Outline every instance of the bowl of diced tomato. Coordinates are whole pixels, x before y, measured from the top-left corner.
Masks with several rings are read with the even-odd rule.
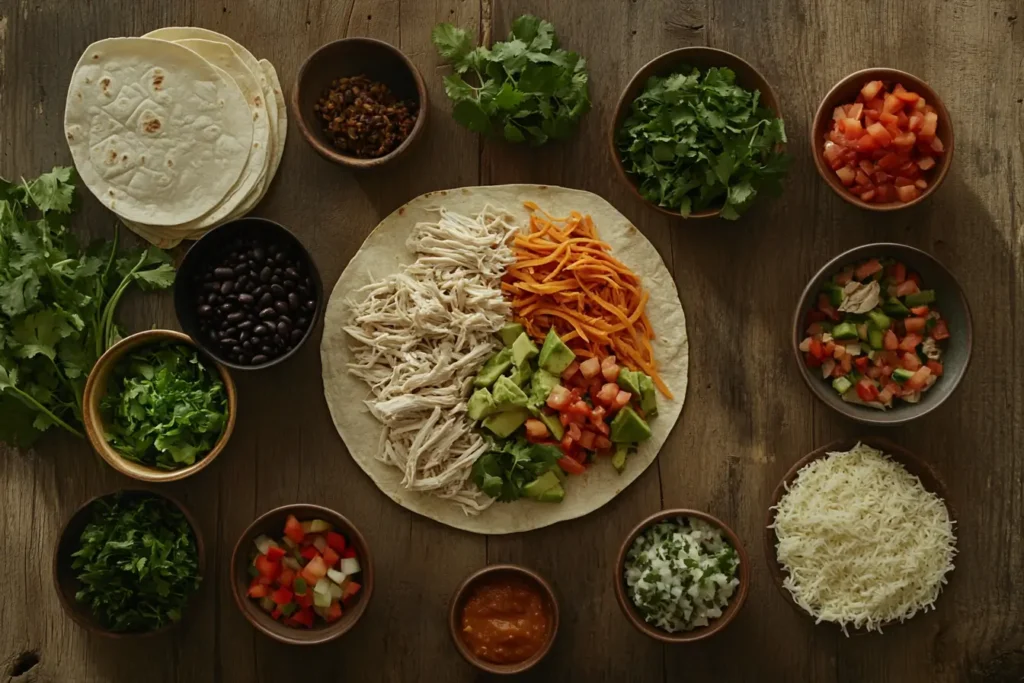
[[[274,639],[287,644],[317,644],[333,640],[350,630],[364,613],[373,591],[373,564],[365,539],[352,523],[342,515],[325,507],[308,504],[294,504],[273,509],[259,517],[245,530],[234,549],[231,565],[233,594],[238,607],[254,627]]]
[[[948,398],[960,382],[970,361],[973,334],[970,310],[960,286],[948,269],[926,252],[900,243],[876,243],[854,248],[837,256],[822,267],[808,283],[794,313],[792,347],[803,377],[815,395],[835,410],[857,421],[877,425],[902,424],[932,411]]]
[[[834,86],[821,102],[813,121],[811,132],[811,147],[817,170],[833,190],[850,203],[869,210],[891,211],[917,204],[932,193],[945,178],[952,160],[954,144],[953,130],[948,111],[935,91],[920,79],[908,73],[894,69],[872,68],[853,73]]]

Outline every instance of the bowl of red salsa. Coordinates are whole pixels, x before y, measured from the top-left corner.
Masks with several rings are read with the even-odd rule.
[[[528,670],[538,663],[550,650],[559,626],[559,612],[557,600],[550,584],[536,572],[517,565],[501,564],[484,567],[468,576],[455,591],[450,605],[449,618],[450,631],[456,648],[468,662],[483,671],[495,674],[515,674]]]

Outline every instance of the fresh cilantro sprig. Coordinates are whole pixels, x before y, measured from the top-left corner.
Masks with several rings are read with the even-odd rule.
[[[172,470],[191,465],[208,453],[219,439],[227,423],[227,401],[225,387],[216,371],[204,363],[195,350],[185,345],[176,343],[162,343],[145,347],[121,360],[114,369],[101,405],[108,443],[124,458],[163,470]]]
[[[747,90],[735,84],[735,73],[727,68],[710,68],[703,72],[695,68],[684,67],[680,72],[664,77],[650,77],[643,92],[632,103],[629,115],[617,132],[616,143],[626,172],[635,176],[641,193],[649,201],[687,216],[695,211],[721,207],[721,217],[734,220],[746,211],[760,191],[778,193],[790,159],[778,149],[787,140],[783,123],[769,108],[760,105],[760,92]]]
[[[430,36],[440,55],[452,64],[455,74],[444,77],[445,91],[453,103],[453,118],[474,132],[502,136],[509,142],[539,145],[568,137],[581,117],[590,107],[586,61],[576,53],[560,49],[553,25],[532,15],[524,15],[514,21],[507,41],[495,43],[490,49],[483,46],[475,47],[466,31],[447,23],[436,25]]]
[[[561,450],[555,446],[544,444],[532,444],[521,438],[494,444],[491,450],[481,456],[474,464],[472,475],[473,481],[486,494],[502,502],[512,502],[522,497],[525,486],[549,470],[557,469],[557,461],[562,455]]]
[[[97,358],[121,336],[113,315],[122,296],[134,282],[143,289],[159,289],[171,286],[175,273],[168,254],[154,248],[119,254],[117,232],[113,241],[97,241],[82,250],[68,229],[74,198],[74,172],[72,168],[58,167],[30,182],[11,183],[0,178],[0,441],[27,447],[42,433],[54,425],[81,437],[81,398],[86,378]]]
[[[75,596],[78,601],[86,604],[100,623],[115,632],[141,632],[155,630],[181,619],[186,604],[200,583],[196,542],[191,527],[183,514],[164,499],[149,496],[132,500],[116,494],[92,503],[92,518],[81,534],[80,547],[73,555],[72,568],[82,586]]]

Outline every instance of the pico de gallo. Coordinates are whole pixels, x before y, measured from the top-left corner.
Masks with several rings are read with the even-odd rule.
[[[938,112],[920,94],[906,90],[899,82],[890,89],[879,79],[865,84],[852,104],[839,106],[834,109],[832,123],[824,141],[823,156],[844,186],[864,202],[873,203],[908,202],[917,198],[929,185],[926,174],[936,166],[945,149],[942,140],[937,136]]]
[[[360,575],[361,569],[357,552],[344,535],[335,531],[329,522],[317,519],[301,522],[294,515],[289,515],[284,525],[284,533],[279,542],[266,535],[260,535],[254,541],[257,550],[249,570],[251,581],[246,595],[259,602],[261,608],[276,620],[297,628],[312,628],[316,622],[332,623],[342,618],[343,610],[357,597],[362,585],[352,577]]]
[[[943,373],[944,344],[950,337],[949,326],[937,308],[935,290],[924,288],[920,275],[896,260],[872,258],[840,270],[819,292],[815,306],[806,313],[806,336],[799,346],[808,367],[817,370],[845,400],[883,410],[892,408],[896,399],[915,404]]]

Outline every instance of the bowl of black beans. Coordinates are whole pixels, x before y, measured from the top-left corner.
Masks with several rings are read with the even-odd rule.
[[[240,370],[261,369],[280,363],[292,355],[308,338],[321,312],[323,300],[322,287],[316,267],[308,252],[291,232],[275,222],[260,218],[243,218],[214,229],[192,246],[181,264],[175,286],[175,310],[182,328],[200,347],[222,364]]]

